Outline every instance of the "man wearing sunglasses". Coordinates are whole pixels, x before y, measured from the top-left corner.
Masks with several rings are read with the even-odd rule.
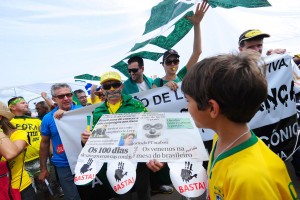
[[[144,70],[144,62],[142,58],[138,56],[132,56],[128,61],[128,70],[130,77],[124,82],[124,86],[123,93],[127,94],[131,94],[147,90],[152,88],[153,80],[143,74]]]
[[[187,72],[198,60],[202,51],[201,48],[200,23],[209,7],[207,3],[207,1],[203,1],[201,4],[197,4],[197,7],[194,15],[190,17],[186,17],[193,23],[194,29],[194,36],[193,51],[191,56],[185,67],[184,67],[176,74],[178,70],[178,66],[180,61],[178,52],[172,49],[167,51],[163,54],[163,59],[161,63],[164,68],[165,72],[165,76],[161,78],[157,78],[154,80],[152,88],[161,87],[164,85],[168,86],[171,90],[177,90],[178,86],[177,83],[181,81]]]
[[[103,114],[128,113],[147,112],[147,110],[141,102],[136,100],[130,95],[122,94],[122,91],[124,87],[121,80],[121,76],[116,72],[105,72],[101,77],[100,85],[102,85],[103,91],[106,97],[106,101],[98,106],[93,113],[93,125],[95,126]],[[144,163],[138,163],[137,168],[137,173],[136,182],[134,188],[137,193],[138,199],[143,200],[150,200],[149,172],[148,167],[149,166],[157,171],[163,167],[163,164],[153,160],[146,164]],[[101,191],[90,190],[89,194],[92,199],[98,197],[100,194],[102,198],[116,195],[110,186],[106,176],[107,165],[105,163],[100,171],[97,175],[104,184],[101,188]],[[90,136],[91,132],[85,130],[81,135],[81,140],[84,145]],[[131,195],[129,191],[127,194],[121,195],[121,199],[126,198]]]
[[[51,159],[52,164],[55,166],[59,181],[64,193],[64,198],[67,199],[81,200],[76,186],[74,182],[74,178],[71,171],[61,138],[55,123],[54,118],[58,119],[62,118],[64,113],[68,111],[76,109],[82,106],[77,106],[72,104],[72,98],[73,94],[71,88],[68,84],[64,83],[57,83],[51,86],[51,90],[52,100],[58,105],[52,111],[45,115],[42,121],[41,128],[42,139],[40,146],[40,162],[41,170],[39,178],[43,183],[49,175],[46,163],[49,155],[50,139],[52,143],[53,155]]]

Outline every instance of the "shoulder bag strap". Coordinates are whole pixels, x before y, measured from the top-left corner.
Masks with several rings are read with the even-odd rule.
[[[25,148],[24,152],[23,163],[22,170],[20,183],[19,188],[19,191],[21,186],[23,174],[24,168],[25,162],[24,164],[26,153],[27,148],[26,150]]]

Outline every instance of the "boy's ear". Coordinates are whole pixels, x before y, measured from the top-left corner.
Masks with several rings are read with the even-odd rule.
[[[215,100],[211,99],[208,101],[209,105],[210,114],[211,118],[217,118],[215,117],[219,116],[220,110],[219,105]]]

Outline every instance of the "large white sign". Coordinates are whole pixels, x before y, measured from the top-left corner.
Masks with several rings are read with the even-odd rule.
[[[188,113],[170,113],[149,112],[145,113],[132,113],[116,114],[112,115],[108,114],[101,117],[94,129],[91,136],[82,150],[78,158],[91,158],[105,162],[112,160],[127,159],[136,162],[147,162],[150,160],[155,159],[162,162],[175,161],[183,158],[190,159],[194,159],[197,161],[201,161],[208,160],[208,155],[203,144],[201,137],[192,119]]]

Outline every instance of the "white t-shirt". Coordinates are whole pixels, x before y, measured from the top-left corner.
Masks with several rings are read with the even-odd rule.
[[[136,83],[139,90],[139,91],[143,91],[148,90],[150,89],[148,85],[147,85],[145,81],[141,82],[143,83]]]

